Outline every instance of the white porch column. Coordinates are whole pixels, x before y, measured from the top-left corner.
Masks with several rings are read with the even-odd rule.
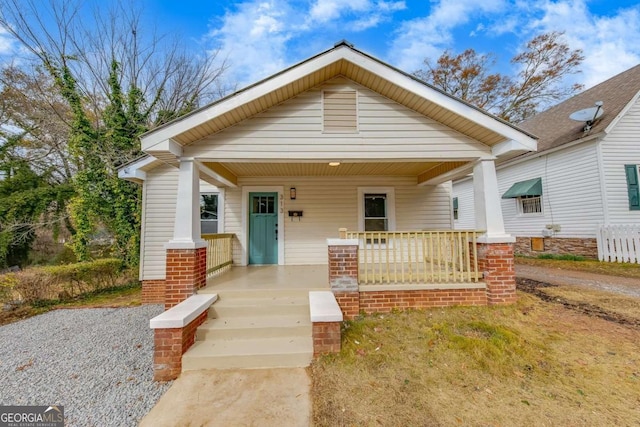
[[[196,161],[192,158],[180,158],[177,199],[173,238],[166,245],[166,249],[195,249],[205,247],[206,243],[201,237],[200,215],[199,172]]]
[[[485,234],[481,235],[478,239],[478,243],[510,243],[515,242],[515,238],[505,232],[501,206],[501,201],[498,189],[497,177],[494,160],[482,159],[475,164],[473,170],[473,176],[475,207],[476,229],[481,230],[486,230]]]

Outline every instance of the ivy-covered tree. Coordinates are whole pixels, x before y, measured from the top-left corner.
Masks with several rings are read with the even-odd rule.
[[[112,249],[130,265],[137,264],[139,248],[140,194],[138,186],[117,179],[117,168],[140,155],[139,135],[147,129],[214,99],[225,91],[219,79],[227,66],[217,60],[215,52],[195,53],[154,34],[141,25],[140,13],[127,2],[116,2],[109,5],[98,4],[94,20],[88,19],[81,0],[60,0],[45,2],[30,0],[5,0],[0,11],[0,27],[15,38],[30,55],[35,67],[44,70],[53,83],[54,91],[66,104],[68,132],[67,150],[72,172],[73,197],[68,205],[73,232],[71,246],[78,258],[84,260],[91,257],[89,246],[98,229],[106,228],[115,242]]]
[[[29,250],[39,228],[46,227],[53,230],[55,236],[59,230],[61,223],[60,219],[64,214],[66,205],[74,193],[73,187],[68,184],[51,185],[48,175],[39,175],[31,169],[28,163],[21,159],[15,160],[7,156],[7,145],[11,145],[12,141],[0,147],[0,268],[15,265],[23,266],[28,258]]]

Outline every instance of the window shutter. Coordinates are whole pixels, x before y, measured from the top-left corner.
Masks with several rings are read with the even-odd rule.
[[[625,165],[625,169],[629,202],[629,210],[640,210],[640,187],[638,183],[638,174],[636,165]]]

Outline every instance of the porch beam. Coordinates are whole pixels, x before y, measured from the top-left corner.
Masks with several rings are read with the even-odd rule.
[[[435,185],[450,180],[444,175],[457,170],[464,166],[468,165],[468,161],[454,161],[452,162],[443,162],[436,166],[431,168],[417,176],[417,185]]]
[[[179,162],[178,183],[178,189],[176,203],[176,208],[173,237],[166,245],[166,249],[194,249],[206,247],[206,243],[201,237],[200,214],[200,181],[197,163],[193,158],[181,158]]]
[[[481,230],[485,230],[485,234],[481,235],[478,239],[478,243],[510,243],[515,242],[515,238],[505,232],[496,172],[495,167],[495,161],[487,159],[482,159],[473,166],[473,175],[476,229]]]
[[[235,188],[238,186],[237,180],[238,180],[237,176],[224,166],[217,162],[211,162],[203,163],[199,161],[196,161],[200,171],[210,177],[224,186]]]

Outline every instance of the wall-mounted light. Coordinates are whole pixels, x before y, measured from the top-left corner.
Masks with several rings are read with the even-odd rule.
[[[334,167],[336,167],[340,165],[340,162],[338,161],[331,161],[333,162],[329,162],[329,166]]]
[[[291,200],[295,200],[296,198],[296,189],[295,187],[291,187],[290,190],[290,198]]]

